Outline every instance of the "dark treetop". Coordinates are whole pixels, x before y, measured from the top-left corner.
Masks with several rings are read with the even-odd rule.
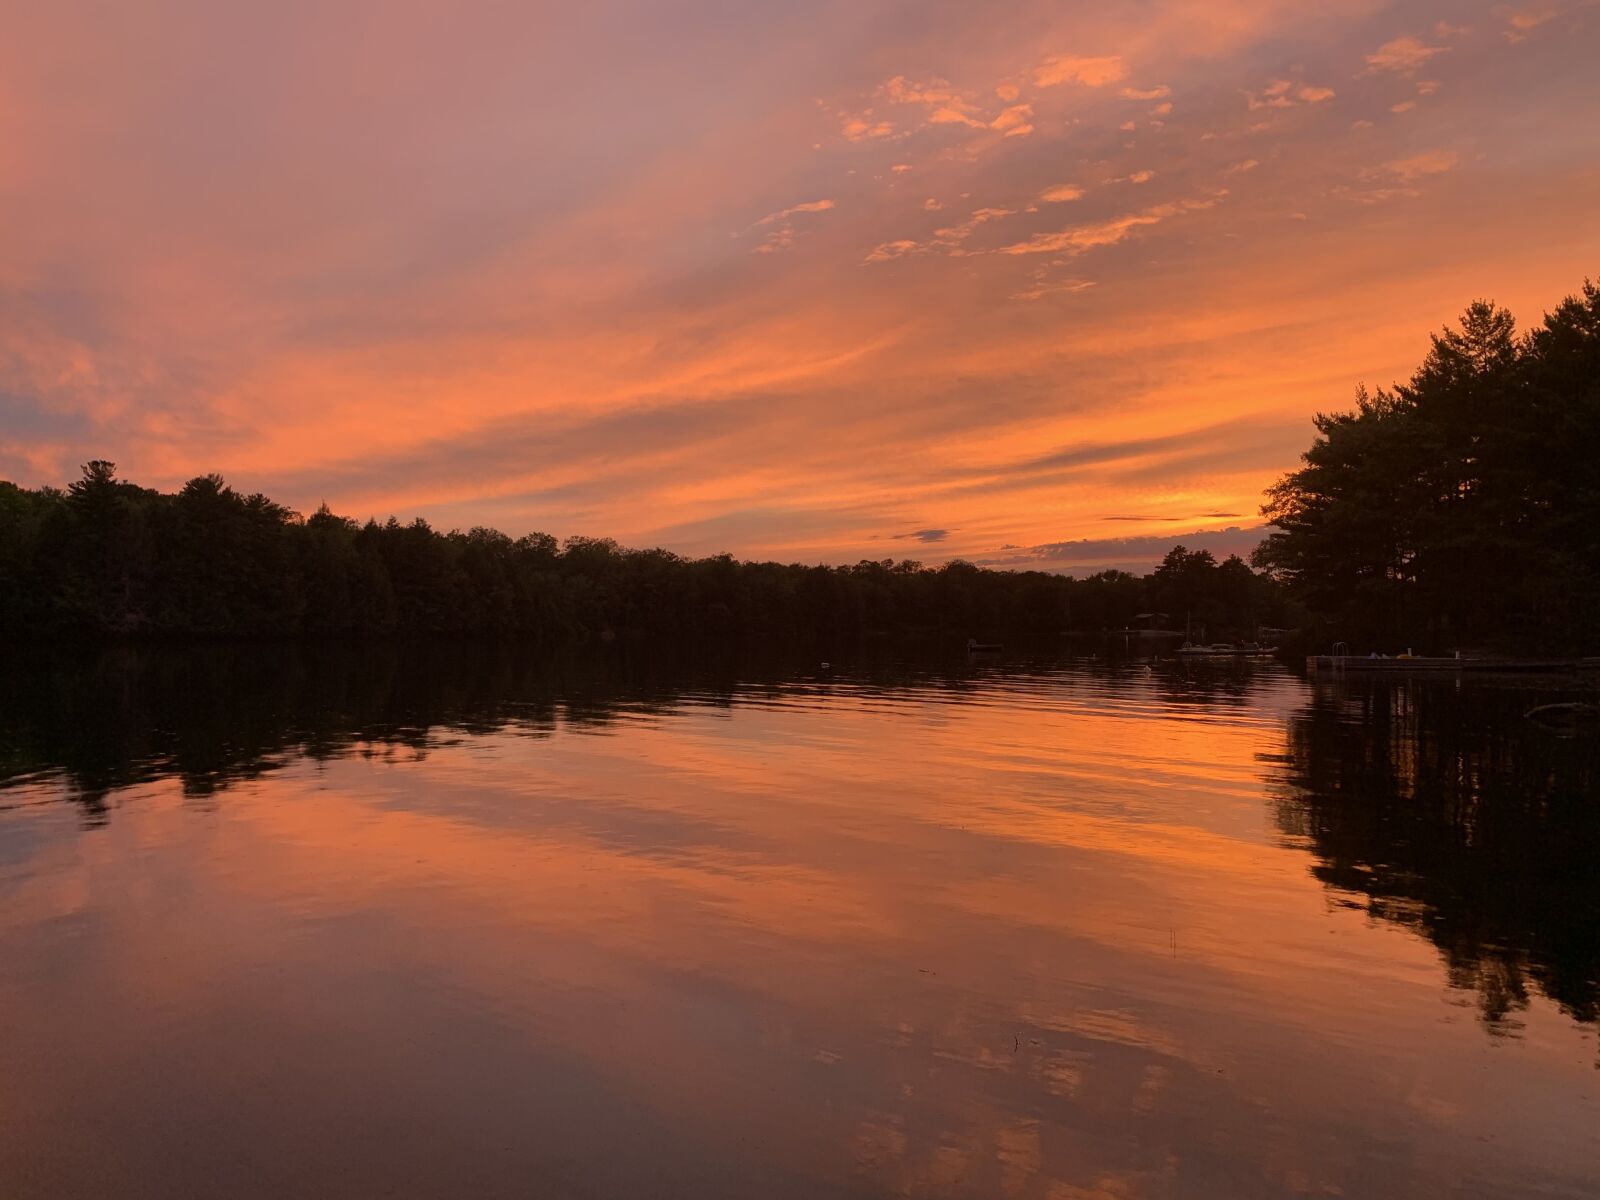
[[[1277,529],[1255,553],[1255,562],[1280,577],[1320,620],[1318,641],[1346,640],[1354,650],[1408,644],[1440,650],[1482,647],[1594,650],[1600,638],[1600,363],[1600,287],[1588,282],[1529,334],[1517,337],[1511,313],[1483,300],[1470,305],[1456,328],[1433,336],[1431,351],[1409,383],[1373,393],[1358,389],[1355,411],[1317,416],[1319,435],[1299,468],[1270,489],[1263,513]]]

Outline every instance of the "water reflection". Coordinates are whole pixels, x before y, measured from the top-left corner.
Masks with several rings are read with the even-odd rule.
[[[715,650],[551,656],[484,646],[123,654],[9,672],[0,709],[0,1177],[15,1196],[228,1194],[1142,1197],[1346,1195],[1585,1196],[1597,1185],[1592,956],[1577,954],[1598,911],[1592,886],[1567,878],[1593,840],[1575,803],[1594,779],[1581,749],[1529,745],[1497,702],[1400,688],[1317,690],[1275,668],[1016,658],[993,664],[883,656],[831,666]],[[1456,969],[1509,962],[1531,983],[1510,1039],[1447,1003],[1436,943]],[[1544,881],[1535,859],[1564,839],[1572,856]]]
[[[599,731],[620,717],[670,716],[679,705],[720,706],[864,688],[890,701],[901,688],[934,688],[950,700],[974,693],[985,673],[959,655],[920,661],[888,656],[826,666],[809,656],[704,645],[677,651],[620,647],[606,653],[470,642],[276,647],[234,642],[193,649],[126,647],[71,656],[18,656],[0,674],[0,788],[52,774],[61,776],[91,819],[101,819],[112,792],[155,779],[176,777],[187,795],[203,796],[274,769],[293,756],[325,761],[355,753],[425,752],[443,736],[490,734],[509,728],[524,736],[549,736],[558,726]],[[1126,665],[1102,661],[1101,670],[1115,672]]]
[[[1533,703],[1565,694],[1560,683],[1533,690],[1487,679],[1470,685],[1356,679],[1321,684],[1288,724],[1277,822],[1316,856],[1315,876],[1344,895],[1358,899],[1369,913],[1427,937],[1443,955],[1453,987],[1475,990],[1483,1017],[1494,1032],[1509,1032],[1534,986],[1579,1021],[1594,1022],[1600,1013],[1600,748],[1590,737],[1565,737],[1522,716]]]

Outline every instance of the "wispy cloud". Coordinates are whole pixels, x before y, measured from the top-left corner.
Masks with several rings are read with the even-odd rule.
[[[1213,511],[1207,512],[1177,514],[1115,514],[1103,516],[1100,520],[1116,522],[1158,523],[1169,522],[1177,523],[1208,519],[1227,519],[1243,517],[1244,513],[1228,511]]]
[[[1428,45],[1415,37],[1407,35],[1395,38],[1366,55],[1366,74],[1381,72],[1411,72],[1423,66],[1436,56],[1448,52],[1449,47]]]
[[[1409,183],[1428,176],[1437,175],[1451,170],[1459,164],[1459,154],[1450,150],[1437,149],[1399,159],[1388,161],[1366,173],[1369,178],[1386,177],[1395,179],[1403,183]]]
[[[1016,104],[1005,109],[988,124],[991,129],[1003,131],[1006,137],[1023,136],[1033,132],[1034,128],[1030,120],[1033,114],[1033,107],[1028,104]]]
[[[1267,108],[1289,108],[1301,104],[1317,104],[1332,99],[1335,95],[1334,89],[1282,79],[1271,81],[1262,91],[1247,93],[1248,108],[1252,110]]]
[[[937,237],[953,242],[965,240],[977,227],[990,221],[1014,215],[1015,210],[1003,207],[985,207],[973,211],[967,220],[955,226],[944,228],[935,232]]]
[[[1036,87],[1051,87],[1068,83],[1074,83],[1092,87],[1100,87],[1121,80],[1126,73],[1122,58],[1117,55],[1091,56],[1056,55],[1048,58],[1035,69],[1033,76]]]
[[[922,252],[927,248],[927,244],[910,239],[898,239],[881,243],[868,252],[863,261],[869,263],[884,262]]]
[[[965,221],[935,230],[933,236],[926,240],[900,239],[881,243],[867,253],[864,262],[877,263],[938,250],[958,258],[970,253],[963,245],[978,227],[992,221],[1015,215],[1016,210],[1004,207],[985,207],[973,211]]]
[[[1507,6],[1496,10],[1506,23],[1506,29],[1502,32],[1506,40],[1514,44],[1525,40],[1533,31],[1562,13],[1562,6],[1555,4],[1545,4],[1518,8]]]
[[[874,118],[871,111],[859,113],[841,115],[841,132],[846,139],[854,142],[891,137],[895,131],[894,122]]]
[[[771,253],[791,249],[797,240],[792,221],[798,215],[825,212],[835,208],[835,203],[831,198],[800,203],[768,214],[751,223],[751,230],[770,227],[770,232],[753,250],[757,253]]]
[[[1055,203],[1075,201],[1085,196],[1085,188],[1074,184],[1060,184],[1048,188],[1041,192],[1039,198],[1043,201],[1049,203]]]
[[[1102,221],[1084,224],[1063,230],[1036,234],[1032,238],[1000,248],[1000,253],[1011,255],[1050,253],[1077,255],[1098,247],[1113,245],[1124,240],[1140,228],[1155,225],[1183,214],[1210,209],[1227,193],[1219,192],[1212,195],[1159,204],[1136,212]]]
[[[1052,295],[1069,295],[1083,292],[1096,287],[1096,281],[1074,276],[1059,277],[1055,273],[1056,268],[1048,266],[1035,269],[1028,285],[1010,294],[1009,299],[1020,301],[1036,301]]]
[[[797,214],[828,211],[835,207],[835,202],[829,198],[813,201],[803,202],[766,215],[753,222],[750,228],[756,228],[786,220]]]
[[[936,78],[924,83],[915,82],[904,76],[895,76],[882,84],[879,90],[890,102],[901,105],[920,105],[928,111],[927,121],[932,124],[959,124],[974,128],[984,128],[987,124],[972,94],[955,89],[945,80]]]

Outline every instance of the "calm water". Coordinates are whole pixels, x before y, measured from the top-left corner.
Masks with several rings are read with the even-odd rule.
[[[1600,1193],[1600,776],[1594,739],[1557,737],[1520,714],[1561,687],[1304,681],[1279,669],[1009,660],[840,663],[653,662],[637,652],[566,658],[483,649],[441,651],[148,653],[14,665],[0,678],[0,1193],[6,1196],[973,1197],[1588,1196]]]

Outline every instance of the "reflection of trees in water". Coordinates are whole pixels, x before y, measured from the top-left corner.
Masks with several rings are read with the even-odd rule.
[[[685,705],[725,706],[782,695],[802,703],[806,693],[867,689],[887,698],[904,692],[955,703],[984,692],[1062,678],[1060,648],[1017,646],[1000,661],[889,642],[822,669],[828,651],[709,642],[678,646],[618,643],[609,647],[550,649],[523,643],[437,641],[352,643],[218,643],[207,646],[133,645],[66,655],[14,656],[0,672],[0,809],[5,788],[46,773],[62,778],[91,821],[105,820],[108,797],[119,789],[176,777],[189,797],[207,796],[301,756],[321,760],[350,755],[422,754],[452,736],[510,730],[524,736],[547,736],[559,726],[602,729],[623,715],[669,714]],[[1147,682],[1165,704],[1244,706],[1258,696],[1262,678],[1246,664],[1212,665],[1137,661],[1112,644],[1089,656],[1073,654],[1070,676],[1086,687],[1121,690],[1129,677]]]
[[[844,687],[962,699],[996,685],[1026,664],[974,665],[961,656],[942,662],[884,657],[821,673],[814,655],[755,655],[714,647],[563,653],[466,641],[459,644],[133,649],[13,666],[0,676],[0,788],[48,771],[63,778],[91,821],[105,820],[107,798],[119,788],[175,777],[189,796],[206,796],[300,756],[321,760],[356,754],[423,753],[454,736],[503,730],[540,738],[563,726],[601,729],[625,715],[666,715],[687,705],[721,706]],[[1545,695],[1504,687],[1355,679],[1316,686],[1312,700],[1289,719],[1285,752],[1278,764],[1278,824],[1316,856],[1315,877],[1362,902],[1369,912],[1427,936],[1443,953],[1454,986],[1474,990],[1490,1026],[1504,1030],[1535,987],[1582,1021],[1600,1020],[1600,752],[1593,738],[1560,738],[1521,716]],[[1249,669],[1197,671],[1159,662],[1147,679],[1166,705],[1253,703],[1263,680]],[[1109,658],[1076,665],[1073,675],[1096,687],[1145,668]]]
[[[1545,695],[1502,685],[1353,680],[1316,686],[1313,700],[1289,721],[1277,822],[1318,857],[1313,874],[1332,888],[1363,897],[1367,912],[1423,934],[1440,949],[1453,987],[1475,990],[1483,1017],[1494,1031],[1512,1028],[1511,1014],[1525,1007],[1531,985],[1583,1022],[1600,1018],[1600,750],[1593,738],[1559,738],[1521,715]]]
[[[424,753],[453,735],[511,730],[524,736],[547,736],[560,725],[601,729],[623,715],[667,714],[687,704],[725,706],[770,695],[839,686],[930,689],[948,700],[974,692],[985,669],[960,656],[906,663],[890,652],[823,672],[814,653],[780,654],[716,644],[671,648],[619,644],[603,650],[551,650],[513,642],[222,644],[206,647],[143,646],[9,663],[0,676],[0,789],[45,772],[60,775],[93,821],[105,820],[107,798],[117,789],[176,776],[189,796],[205,796],[300,756],[321,760],[353,754]]]

